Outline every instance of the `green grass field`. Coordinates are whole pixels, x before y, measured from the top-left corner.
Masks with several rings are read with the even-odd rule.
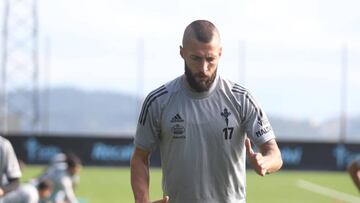
[[[282,171],[265,177],[261,177],[249,170],[247,177],[247,203],[331,203],[360,202],[360,198],[359,193],[351,181],[350,177],[344,172],[310,172],[288,171]],[[81,172],[81,181],[75,193],[80,197],[81,202],[88,203],[129,203],[134,202],[130,182],[130,173],[129,168],[121,167],[84,167]],[[161,187],[161,173],[160,169],[151,169],[151,180],[150,193],[153,200],[160,198],[162,196]],[[26,181],[36,176],[43,170],[43,166],[29,166],[25,168],[22,181]]]

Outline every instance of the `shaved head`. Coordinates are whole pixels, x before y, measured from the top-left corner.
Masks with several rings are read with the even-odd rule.
[[[214,24],[209,21],[205,20],[196,20],[187,26],[184,32],[183,39],[182,44],[183,42],[183,46],[187,46],[186,45],[189,41],[194,39],[198,41],[203,43],[207,43],[211,42],[214,38],[216,38],[220,41],[220,36],[218,31]]]
[[[222,50],[219,33],[216,27],[211,22],[204,20],[196,20],[187,26],[184,32],[183,40],[183,44],[180,48],[180,56],[184,59],[185,65],[185,74],[187,83],[191,89],[197,92],[204,92],[209,90],[214,82],[216,77],[218,63],[222,52]]]

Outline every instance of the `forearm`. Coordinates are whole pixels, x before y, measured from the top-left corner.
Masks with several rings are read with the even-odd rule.
[[[352,175],[352,178],[359,191],[360,191],[360,171],[357,171],[356,173]]]
[[[134,155],[131,161],[131,183],[134,196],[135,200],[136,203],[140,203],[149,202],[149,169],[148,160],[145,160],[135,156]]]
[[[268,152],[267,154],[263,154],[265,160],[266,158],[267,160],[268,166],[267,173],[272,173],[278,171],[282,166],[283,162],[281,156],[281,154],[277,152]]]
[[[283,163],[280,150],[279,149],[275,140],[270,140],[268,143],[268,145],[265,145],[261,150],[261,152],[263,156],[266,161],[265,161],[267,164],[267,173],[272,173],[277,171],[281,168]]]
[[[2,189],[4,194],[5,194],[14,190],[18,187],[20,183],[19,179],[10,179],[8,184],[3,186],[2,186],[1,190]]]
[[[356,163],[353,163],[349,166],[348,171],[349,172],[352,179],[354,183],[358,189],[359,193],[360,191],[360,171],[357,166]]]
[[[71,188],[67,188],[65,191],[65,193],[66,199],[68,203],[78,203],[78,201],[76,197],[72,187]]]

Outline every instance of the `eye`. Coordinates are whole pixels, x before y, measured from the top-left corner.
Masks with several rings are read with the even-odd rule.
[[[190,57],[193,61],[197,61],[201,60],[201,57],[195,55],[191,55]]]
[[[214,57],[207,57],[206,60],[210,63],[214,62],[216,58]]]

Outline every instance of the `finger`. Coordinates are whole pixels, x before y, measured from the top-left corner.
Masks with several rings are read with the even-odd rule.
[[[267,172],[267,169],[262,166],[263,165],[259,165],[255,167],[254,168],[254,169],[258,175],[263,176],[265,176]]]
[[[254,157],[256,162],[256,164],[261,166],[263,163],[264,162],[263,157],[261,153],[254,153]]]
[[[261,166],[259,169],[259,175],[264,176],[265,176],[267,172],[267,168]]]
[[[170,197],[167,196],[163,197],[163,199],[151,202],[154,203],[168,203],[169,202],[169,198]]]
[[[246,150],[248,155],[253,155],[254,153],[253,148],[252,150],[251,142],[249,138],[246,138],[245,143]]]
[[[267,172],[267,167],[264,161],[263,162],[263,158],[259,163],[259,173],[261,176],[265,176]]]
[[[165,198],[155,201],[151,202],[153,203],[166,203]]]
[[[268,170],[263,168],[261,171],[261,175],[260,173],[261,176],[265,176],[267,172],[267,171]]]

